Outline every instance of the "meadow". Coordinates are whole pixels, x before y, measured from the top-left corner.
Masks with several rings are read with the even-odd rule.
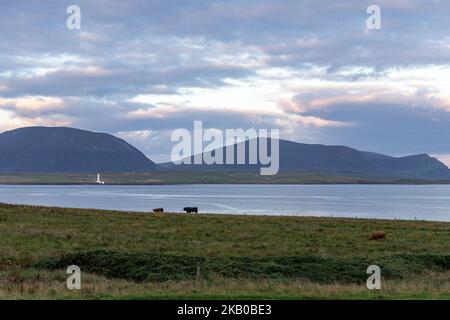
[[[334,299],[450,299],[450,223],[439,222],[302,217],[205,215],[132,213],[108,211],[21,206],[0,204],[0,298],[61,299],[157,299],[200,298],[221,299],[225,298]],[[366,269],[371,264],[380,265],[382,272],[382,290],[368,290],[365,285]],[[71,290],[66,289],[65,281],[68,276],[64,270],[71,264],[79,265],[82,271],[82,290]],[[385,240],[369,241],[369,234],[375,230],[384,230],[388,236]]]

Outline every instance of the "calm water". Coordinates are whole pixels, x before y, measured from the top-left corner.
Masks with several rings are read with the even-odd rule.
[[[32,204],[53,206],[141,211],[150,211],[156,207],[162,207],[167,211],[179,212],[184,206],[198,206],[200,212],[242,214],[331,216],[400,219],[412,219],[450,221],[450,185],[407,186],[403,185],[180,185],[158,186],[13,186],[0,185],[0,202],[19,204]]]

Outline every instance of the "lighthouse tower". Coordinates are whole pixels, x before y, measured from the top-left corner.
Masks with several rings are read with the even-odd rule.
[[[99,172],[97,175],[97,179],[96,183],[102,185],[106,184],[102,181],[101,180]]]

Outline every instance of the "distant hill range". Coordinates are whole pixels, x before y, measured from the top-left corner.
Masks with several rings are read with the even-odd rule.
[[[143,153],[123,140],[108,134],[63,127],[28,127],[5,132],[0,134],[0,172],[7,173],[73,173],[120,172],[144,172],[157,169],[157,165],[147,158]]]
[[[450,180],[450,170],[442,162],[426,154],[421,154],[402,157],[393,157],[377,153],[360,151],[346,146],[331,146],[316,144],[306,144],[283,140],[279,140],[280,172],[309,172],[338,175],[347,175],[377,179],[414,179],[437,180]],[[175,165],[171,163],[159,164],[166,169],[189,170],[259,170],[260,165],[249,165],[248,155],[249,141],[242,142],[247,157],[245,165],[191,165],[187,164]],[[226,158],[226,148],[221,148],[208,153],[213,156],[215,152],[222,152]],[[238,147],[234,146],[235,164]],[[191,157],[191,163],[193,163],[193,157]]]
[[[120,173],[164,171],[218,171],[222,170],[237,171],[254,171],[259,170],[260,166],[247,164],[241,165],[176,165],[169,163],[157,165],[137,149],[125,141],[108,134],[63,127],[28,127],[5,132],[0,134],[0,173]],[[315,144],[304,144],[284,140],[280,140],[280,172],[299,172],[354,176],[375,179],[411,179],[434,180],[450,180],[450,170],[441,162],[425,154],[402,157],[395,157],[369,152],[365,152],[344,146],[330,146]],[[245,154],[248,155],[249,141],[245,141],[244,146]],[[226,148],[222,148],[222,152],[226,157]],[[238,145],[234,145],[236,157]]]

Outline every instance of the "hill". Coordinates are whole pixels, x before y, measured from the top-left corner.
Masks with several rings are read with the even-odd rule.
[[[119,172],[141,172],[155,170],[158,166],[150,160],[140,151],[123,140],[108,134],[92,132],[78,129],[62,127],[27,127],[5,132],[0,135],[0,172],[15,173],[54,173]]]
[[[250,172],[255,173],[260,170],[260,165],[249,164],[249,141],[234,145],[234,163],[237,163],[237,156],[239,148],[245,150],[246,158],[244,164],[208,165],[204,163],[199,165],[176,165],[169,163],[157,165],[149,159],[140,151],[122,139],[103,133],[97,133],[73,128],[59,127],[27,127],[5,132],[0,135],[0,173],[16,174],[21,173],[97,173],[155,173],[159,169],[176,174],[181,171],[189,171],[196,175],[200,171],[207,173],[212,171],[221,172]],[[280,174],[317,174],[327,176],[343,176],[381,181],[392,180],[431,180],[450,181],[450,170],[441,162],[426,154],[396,157],[370,152],[361,151],[345,146],[330,146],[318,144],[306,144],[283,140],[279,140]],[[221,151],[226,159],[227,148],[221,148],[207,153],[213,154]]]
[[[413,155],[402,157],[394,157],[386,155],[361,151],[345,146],[330,146],[318,144],[306,144],[283,140],[279,140],[280,172],[306,172],[313,173],[347,175],[375,179],[414,179],[437,180],[450,180],[450,171],[442,162],[426,154]],[[216,165],[193,165],[185,164],[177,165],[170,163],[161,164],[162,168],[184,170],[225,170],[229,171],[238,170],[248,170],[253,171],[258,170],[262,166],[249,164],[248,154],[249,146],[249,140],[234,146],[234,163],[237,163],[237,151],[241,146],[245,151],[246,157],[245,164],[241,165],[232,164]],[[207,153],[214,155],[218,152],[223,154],[226,159],[227,148],[221,148]],[[193,163],[193,156],[190,161]]]

